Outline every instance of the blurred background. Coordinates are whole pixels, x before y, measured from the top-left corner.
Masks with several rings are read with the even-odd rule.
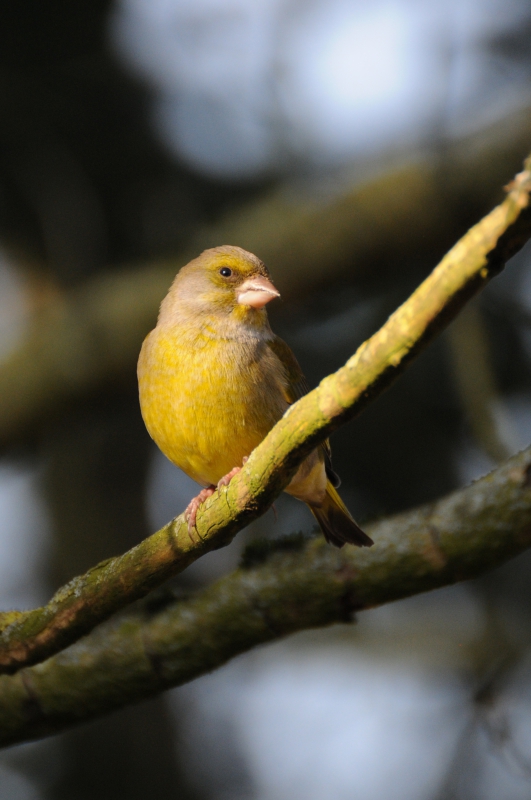
[[[182,511],[197,488],[158,452],[144,430],[136,395],[135,358],[173,272],[204,247],[227,243],[248,247],[266,261],[283,296],[270,315],[273,328],[291,344],[312,386],[343,363],[428,273],[457,238],[504,196],[502,189],[531,150],[531,6],[522,0],[81,0],[24,0],[0,4],[0,607],[25,609],[45,601],[60,584],[106,557],[122,552]],[[481,579],[360,614],[357,625],[304,633],[241,657],[209,677],[60,736],[0,753],[1,800],[170,800],[385,800],[528,800],[531,795],[531,557],[524,555]],[[331,441],[345,499],[360,522],[430,501],[486,472],[531,441],[531,250],[527,247],[388,392]],[[236,566],[245,541],[312,528],[312,519],[303,506],[284,496],[269,513],[224,550],[208,555],[177,579],[178,585],[197,590]],[[98,370],[107,353],[89,325],[89,315],[137,313],[138,330],[111,366]],[[66,353],[60,369],[43,374],[53,349]],[[108,286],[115,286],[122,305],[104,306]],[[66,320],[59,339],[47,335],[57,319]],[[147,286],[156,299],[142,312]]]

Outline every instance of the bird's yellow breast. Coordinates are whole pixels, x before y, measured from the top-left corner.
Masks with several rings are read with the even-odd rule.
[[[288,405],[285,399],[286,374],[281,363],[268,346],[266,341],[259,338],[246,340],[219,339],[204,333],[191,339],[185,332],[176,328],[157,328],[146,338],[140,356],[138,370],[141,410],[147,428],[151,436],[165,455],[191,477],[203,485],[214,484],[235,466],[241,466],[242,458],[252,451],[283,414]]]

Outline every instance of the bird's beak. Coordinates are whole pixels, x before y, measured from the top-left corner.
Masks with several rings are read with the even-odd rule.
[[[280,294],[271,282],[263,276],[255,276],[245,281],[238,289],[236,294],[238,303],[247,306],[258,309],[263,307],[272,300],[280,296]]]

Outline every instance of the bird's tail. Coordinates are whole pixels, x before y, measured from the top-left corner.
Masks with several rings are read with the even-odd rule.
[[[373,545],[373,540],[359,527],[350,514],[333,485],[328,480],[325,498],[321,506],[308,506],[316,518],[327,541],[340,548],[347,542],[361,547]]]

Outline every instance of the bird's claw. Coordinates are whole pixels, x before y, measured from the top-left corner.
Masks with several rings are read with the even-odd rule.
[[[217,491],[219,496],[221,488],[229,484],[230,480],[241,470],[241,467],[234,467],[231,471],[221,478],[218,482],[217,487],[212,485],[201,490],[196,497],[191,500],[184,512],[184,517],[188,524],[188,530],[190,534],[192,530],[196,525],[196,518],[198,510],[203,503]],[[242,460],[242,465],[245,465],[249,457],[245,456]]]
[[[218,481],[217,486],[218,495],[219,495],[221,488],[228,485],[233,477],[241,471],[241,467],[234,467],[230,472],[225,475]],[[242,460],[242,466],[244,466],[248,460],[249,456],[244,456]]]
[[[196,525],[196,518],[199,507],[210,497],[211,497],[215,490],[215,486],[209,486],[209,487],[202,489],[197,496],[192,499],[185,510],[184,515],[185,520],[187,520],[189,534]]]
[[[230,472],[225,475],[218,481],[217,486],[218,496],[220,491],[223,486],[227,486],[232,478],[241,470],[241,467],[234,467]]]

